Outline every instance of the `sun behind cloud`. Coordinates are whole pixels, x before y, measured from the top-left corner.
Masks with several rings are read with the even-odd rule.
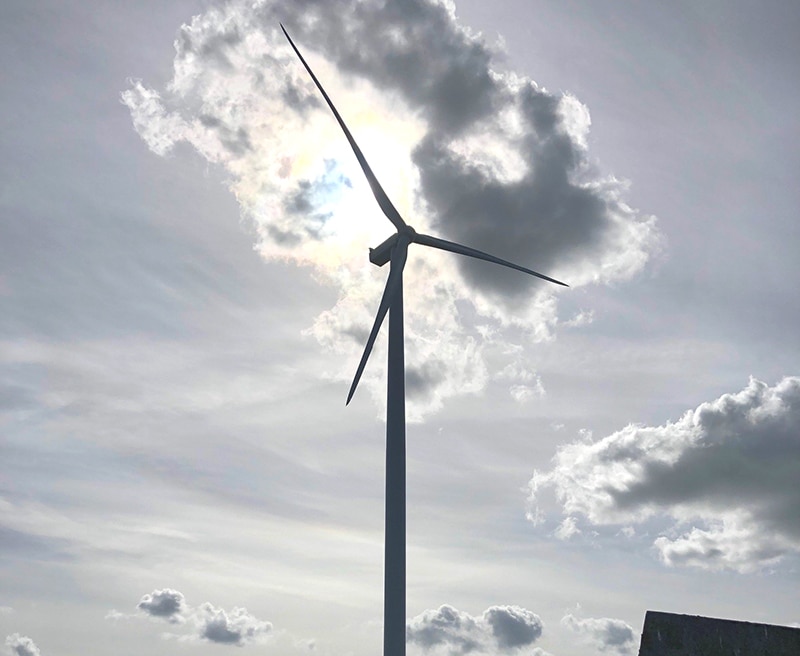
[[[177,142],[186,141],[205,159],[223,168],[245,218],[255,227],[260,255],[304,265],[339,291],[336,305],[321,314],[309,331],[325,346],[347,353],[347,366],[335,375],[347,380],[362,346],[358,336],[368,329],[386,276],[368,263],[367,252],[394,232],[376,204],[344,136],[278,28],[281,21],[290,30],[354,134],[384,189],[410,225],[568,281],[573,288],[629,278],[642,269],[662,240],[653,216],[642,215],[624,202],[625,182],[600,174],[588,154],[586,137],[591,123],[588,111],[572,94],[552,94],[524,76],[500,69],[493,47],[457,23],[452,5],[426,0],[406,15],[367,1],[341,5],[232,2],[198,16],[182,27],[176,44],[175,75],[163,94],[135,81],[123,97],[139,133],[157,155],[165,155]],[[412,250],[405,279],[410,373],[420,384],[409,400],[410,418],[421,418],[440,407],[446,397],[483,390],[487,341],[462,319],[458,303],[469,306],[493,332],[493,345],[502,343],[508,326],[523,330],[531,342],[554,337],[559,325],[557,290],[468,259]],[[383,357],[375,358],[364,381],[381,413]],[[510,380],[508,386],[518,392],[524,381]],[[439,358],[425,346],[438,341]]]

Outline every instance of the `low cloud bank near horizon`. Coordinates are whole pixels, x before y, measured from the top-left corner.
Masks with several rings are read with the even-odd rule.
[[[542,519],[537,505],[545,489],[553,492],[565,518],[555,535],[566,540],[581,533],[581,525],[600,526],[624,525],[623,532],[632,536],[638,523],[655,518],[669,523],[651,545],[664,565],[750,572],[775,566],[788,556],[800,554],[800,440],[800,377],[785,377],[772,387],[753,378],[741,392],[726,394],[685,413],[679,420],[658,426],[630,425],[602,439],[585,438],[559,447],[550,471],[535,472],[529,484],[529,518],[536,523]]]
[[[449,605],[443,605],[436,609],[429,609],[408,621],[406,631],[407,643],[419,646],[424,651],[443,652],[452,655],[514,653],[533,644],[542,635],[543,625],[538,615],[518,606],[493,606],[485,610],[480,616],[474,617]]]
[[[181,27],[175,42],[174,76],[163,92],[134,80],[122,96],[139,134],[154,153],[164,156],[182,142],[222,169],[246,219],[255,227],[260,254],[314,268],[315,276],[339,290],[337,305],[321,313],[309,331],[324,345],[358,357],[386,277],[366,262],[366,250],[391,234],[393,228],[382,216],[340,130],[278,27],[282,20],[335,101],[391,198],[411,225],[563,279],[575,286],[624,280],[638,273],[659,248],[661,238],[654,217],[642,215],[624,202],[626,182],[599,173],[588,151],[589,110],[570,94],[552,94],[522,74],[501,70],[500,53],[458,21],[453,4],[431,0],[360,2],[353,0],[248,3],[234,0],[202,13]],[[467,258],[412,247],[406,272],[408,368],[418,387],[409,400],[412,420],[439,408],[446,397],[481,391],[489,379],[484,360],[487,347],[506,345],[503,328],[514,324],[534,340],[551,339],[557,327],[575,319],[559,317],[554,286]],[[364,381],[380,406],[382,357],[376,354]],[[519,395],[522,380],[504,381],[515,400],[528,401],[537,395]],[[348,378],[353,372],[345,368],[331,375]],[[464,320],[464,306],[478,322]]]

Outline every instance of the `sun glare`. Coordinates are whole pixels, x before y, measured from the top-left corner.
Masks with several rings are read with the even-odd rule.
[[[367,181],[344,135],[340,131],[331,133],[331,138],[322,150],[318,162],[331,162],[338,175],[335,182],[337,186],[336,193],[331,195],[331,203],[326,209],[331,215],[325,224],[325,234],[341,243],[346,248],[351,245],[363,252],[366,246],[375,247],[396,231],[380,210]],[[365,110],[348,120],[348,125],[382,186],[402,216],[411,224],[419,223],[414,214],[414,199],[418,183],[418,174],[411,160],[411,151],[423,132],[417,126],[398,119],[388,119],[375,111]]]
[[[302,259],[312,261],[324,268],[361,268],[366,261],[367,248],[377,246],[393,234],[396,229],[383,214],[347,139],[327,108],[321,105],[311,119],[298,124],[292,140],[291,166],[287,178],[306,185],[305,197],[313,207],[311,214],[312,228],[319,238],[302,243]],[[398,98],[363,81],[343,77],[325,60],[313,63],[348,127],[381,185],[399,212],[409,224],[425,229],[424,219],[415,213],[419,182],[418,172],[411,160],[411,153],[425,133],[425,125]]]
[[[417,172],[410,158],[411,144],[399,135],[392,133],[392,126],[374,123],[363,126],[359,130],[363,141],[362,149],[380,183],[400,213],[410,221],[413,208],[413,198],[416,187]],[[367,181],[352,153],[348,152],[341,152],[341,164],[352,184],[350,195],[355,207],[365,212],[380,212]],[[387,223],[386,227],[393,231],[391,224]]]

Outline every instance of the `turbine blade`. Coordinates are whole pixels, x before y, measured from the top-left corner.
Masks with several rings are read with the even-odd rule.
[[[483,252],[456,243],[426,235],[418,233],[414,235],[413,241],[420,244],[459,254],[464,255],[483,260],[511,268],[566,287],[570,287],[565,283],[508,261],[504,260]]]
[[[367,341],[346,401],[346,406],[351,401],[361,377],[382,323],[399,289],[403,270],[406,260],[409,240],[401,238],[393,250],[391,258],[390,271],[385,288],[373,326]]]
[[[394,224],[398,231],[402,231],[406,224],[373,173],[362,152],[330,98],[289,35],[281,22],[281,28],[287,39],[324,98],[344,133],[366,177],[370,187],[380,207],[389,220]]]

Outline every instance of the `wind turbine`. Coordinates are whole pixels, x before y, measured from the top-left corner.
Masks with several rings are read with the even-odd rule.
[[[362,152],[335,106],[282,24],[281,29],[334,115],[357,159],[381,210],[396,228],[397,232],[375,248],[370,248],[369,260],[378,267],[390,262],[390,270],[375,320],[348,394],[346,404],[352,399],[385,316],[389,312],[386,442],[384,599],[384,656],[404,656],[406,611],[405,588],[406,581],[405,524],[405,390],[402,275],[409,245],[415,243],[487,261],[520,271],[562,286],[569,286],[562,282],[524,267],[472,248],[417,232],[403,220],[373,173]]]

